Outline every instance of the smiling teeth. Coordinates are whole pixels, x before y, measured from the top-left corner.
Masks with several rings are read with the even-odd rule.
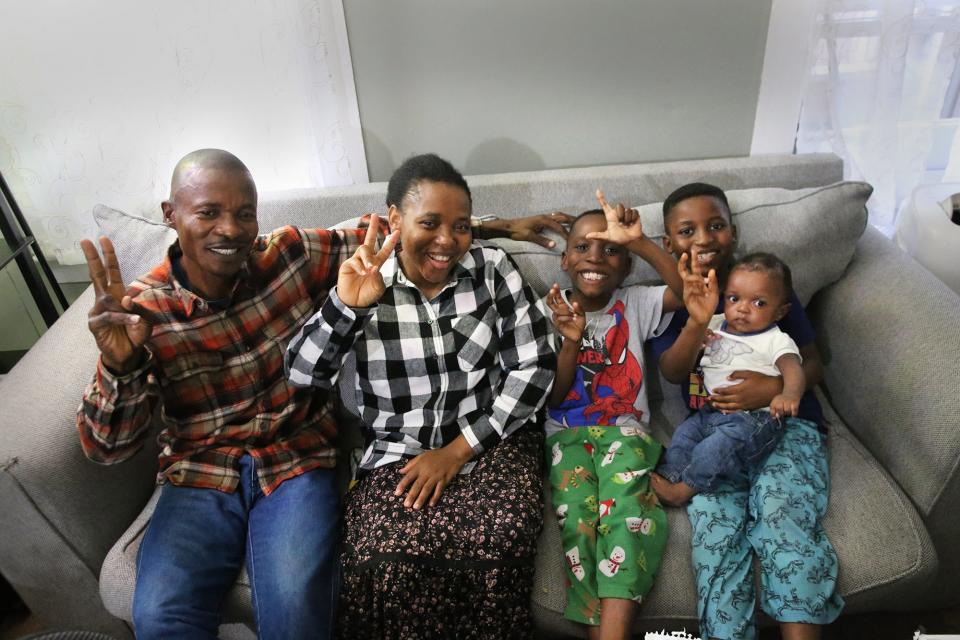
[[[708,262],[714,258],[717,252],[704,252],[697,254],[697,258],[698,262]]]
[[[235,248],[231,249],[211,248],[211,252],[212,251],[221,255],[228,256],[236,254],[239,250]]]
[[[598,281],[606,279],[607,275],[595,272],[582,272],[580,275],[586,280],[594,281]]]
[[[427,254],[429,258],[430,258],[439,262],[447,262],[451,260],[451,256],[443,256],[431,254]]]

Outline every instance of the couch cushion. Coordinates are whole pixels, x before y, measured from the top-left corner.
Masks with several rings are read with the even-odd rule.
[[[872,191],[870,185],[860,182],[839,182],[828,186],[797,190],[770,188],[727,191],[734,222],[739,231],[738,256],[759,250],[774,253],[791,267],[796,293],[805,306],[815,292],[839,279],[852,258],[856,244],[866,226],[867,217],[865,205]],[[531,285],[542,295],[555,280],[562,286],[569,286],[569,278],[559,270],[559,256],[564,246],[557,235],[551,235],[559,243],[553,251],[533,244],[498,239],[494,242],[510,253]],[[664,235],[662,203],[657,202],[638,207],[645,233],[658,244],[662,243]],[[655,272],[646,262],[634,257],[631,272],[625,284],[651,283],[660,281]]]
[[[846,602],[845,613],[897,609],[902,598],[926,583],[936,571],[937,560],[929,537],[916,510],[899,487],[840,421],[821,394],[830,431],[828,445],[831,479],[830,505],[823,525],[839,557],[840,567],[838,587]],[[669,540],[652,592],[639,611],[637,628],[651,629],[651,622],[660,620],[689,621],[689,628],[696,625],[696,597],[690,557],[691,528],[684,509],[666,508],[670,527]],[[543,533],[539,541],[533,600],[538,626],[557,634],[583,635],[575,625],[557,616],[565,606],[564,561],[555,514],[547,506]],[[673,429],[658,408],[653,411],[654,434],[664,440]]]

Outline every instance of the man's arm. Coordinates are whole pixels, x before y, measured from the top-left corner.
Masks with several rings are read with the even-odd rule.
[[[565,213],[557,211],[549,214],[543,214],[513,219],[500,219],[482,220],[479,225],[474,227],[475,234],[481,239],[508,238],[515,240],[532,242],[548,248],[554,248],[556,243],[542,234],[549,229],[554,231],[564,238],[568,235],[565,225],[569,225],[574,218]]]

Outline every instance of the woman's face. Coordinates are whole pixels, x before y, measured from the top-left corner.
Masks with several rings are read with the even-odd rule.
[[[400,264],[406,277],[429,299],[435,297],[449,280],[454,267],[469,248],[472,241],[472,231],[470,223],[471,203],[463,188],[445,183],[420,181],[404,197],[401,203],[402,210],[391,205],[388,215],[391,231],[400,230],[401,249],[399,256]]]

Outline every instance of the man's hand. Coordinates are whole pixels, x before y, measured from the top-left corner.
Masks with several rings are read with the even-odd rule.
[[[800,398],[795,396],[791,396],[786,394],[779,394],[771,400],[770,407],[771,415],[776,418],[784,418],[790,416],[795,416],[798,414]]]
[[[461,434],[447,446],[422,453],[408,462],[400,471],[403,476],[395,491],[396,497],[406,492],[404,506],[408,508],[421,509],[429,500],[429,506],[436,506],[444,489],[473,455],[473,450]]]
[[[379,269],[392,253],[400,232],[396,231],[387,236],[380,251],[375,250],[379,226],[379,216],[373,214],[363,243],[357,250],[353,256],[342,264],[338,272],[337,293],[342,301],[350,307],[368,307],[378,301],[385,291],[385,284]]]
[[[695,250],[682,254],[678,262],[678,271],[683,282],[683,302],[691,319],[701,325],[707,325],[715,313],[719,299],[718,285],[715,270],[711,269],[705,279],[699,272],[699,268]],[[687,266],[692,264],[693,271]]]
[[[783,379],[779,376],[768,376],[758,372],[739,370],[730,374],[727,379],[733,382],[738,380],[741,382],[715,389],[709,399],[710,403],[718,410],[725,413],[754,410],[769,406],[774,398],[783,391]]]
[[[579,303],[574,302],[572,308],[562,297],[559,285],[555,283],[549,292],[547,298],[547,304],[553,314],[553,323],[558,333],[565,339],[578,344],[582,337],[586,324],[585,315],[580,308]]]
[[[556,211],[551,213],[513,219],[501,219],[486,221],[482,223],[483,237],[507,237],[514,240],[532,242],[547,248],[554,248],[557,243],[542,235],[547,229],[551,229],[566,239],[567,229],[562,225],[569,225],[575,218],[565,213]]]
[[[152,325],[148,322],[149,312],[137,305],[125,292],[117,258],[111,240],[102,236],[100,243],[103,254],[102,260],[93,242],[86,239],[81,240],[81,248],[86,258],[89,274],[95,290],[96,300],[88,315],[88,327],[94,337],[104,365],[113,372],[121,375],[132,372],[141,363],[143,356],[143,346],[152,334]]]
[[[641,220],[637,211],[633,209],[627,209],[621,202],[615,207],[608,204],[602,191],[597,188],[596,197],[605,215],[607,227],[605,231],[587,233],[586,239],[591,240],[595,239],[615,243],[626,247],[632,242],[644,238]]]

